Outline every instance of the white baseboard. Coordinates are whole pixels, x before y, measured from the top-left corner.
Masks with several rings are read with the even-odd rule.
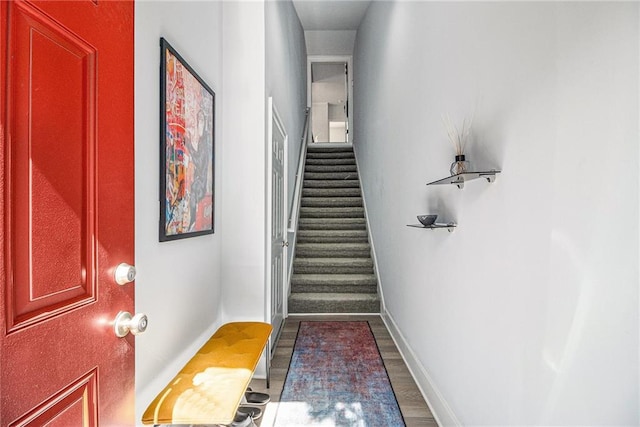
[[[380,314],[382,315],[386,310],[383,288],[381,278],[379,272],[378,260],[377,259],[374,241],[372,233],[372,229],[368,213],[365,193],[363,187],[363,183],[360,166],[358,161],[356,145],[353,146],[355,159],[359,182],[360,182],[361,194],[365,216],[366,226],[368,239],[371,250],[371,255],[374,266],[374,273],[376,277],[378,294],[380,298]]]
[[[438,425],[442,427],[449,426],[462,426],[454,413],[441,394],[425,368],[420,362],[402,334],[390,314],[385,310],[381,316],[410,372],[427,403]]]

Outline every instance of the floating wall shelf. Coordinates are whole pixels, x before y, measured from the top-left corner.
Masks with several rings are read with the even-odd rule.
[[[455,185],[460,189],[464,188],[464,182],[482,178],[486,179],[489,183],[495,181],[496,175],[502,171],[496,170],[490,170],[492,171],[487,171],[467,172],[458,174],[435,181],[429,183],[426,185],[444,185],[451,184]]]
[[[410,227],[435,230],[436,229],[446,229],[450,232],[453,232],[457,224],[453,223],[434,223],[434,224],[427,226],[425,226],[421,224],[415,224],[408,225],[406,226]]]

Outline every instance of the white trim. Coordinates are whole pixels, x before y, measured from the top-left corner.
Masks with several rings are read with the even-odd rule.
[[[391,336],[426,402],[430,409],[438,425],[442,427],[447,426],[460,426],[462,425],[451,408],[442,395],[428,372],[420,362],[402,334],[396,324],[391,315],[385,310],[381,316]]]
[[[349,132],[347,138],[347,145],[351,145],[353,142],[353,114],[354,110],[353,103],[353,77],[354,73],[353,64],[353,55],[311,55],[307,57],[307,105],[312,107],[311,98],[311,63],[332,62],[346,62],[348,66],[348,120]],[[312,116],[313,112],[311,107],[309,122],[310,129],[312,122]],[[345,145],[341,143],[330,143],[332,145],[330,146]],[[311,141],[313,141],[313,136],[311,136]]]
[[[266,176],[265,220],[266,224],[265,229],[266,234],[265,243],[266,248],[265,253],[266,258],[265,263],[265,322],[271,324],[271,260],[272,252],[271,248],[272,212],[271,206],[272,202],[272,158],[271,149],[273,130],[273,98],[268,96],[267,103],[267,118],[266,123],[267,127],[266,138],[266,168],[265,172]]]
[[[287,229],[288,233],[297,233],[299,214],[301,204],[302,192],[304,181],[304,171],[305,167],[308,143],[307,142],[308,136],[305,136],[301,141],[300,153],[297,167],[298,167],[294,189],[293,201],[292,206],[288,220]],[[309,107],[305,117],[305,127],[309,126],[308,120],[310,119],[311,111]]]
[[[295,257],[297,238],[297,225],[296,229],[293,233],[293,245],[290,241],[289,245],[291,252],[291,262],[288,262],[288,267],[287,280],[285,283],[285,288],[283,294],[285,300],[284,305],[284,311],[283,315],[285,319],[289,316],[288,307],[288,299],[290,295],[291,289],[291,279],[293,275],[293,270]],[[287,237],[290,232],[291,231],[287,230]]]
[[[272,204],[273,202],[272,179],[273,161],[272,163],[273,125],[274,120],[284,138],[283,179],[283,190],[284,194],[283,201],[283,238],[286,242],[288,238],[287,216],[288,214],[287,204],[288,178],[288,135],[276,107],[273,102],[273,97],[268,97],[267,104],[267,154],[266,162],[267,166],[266,171],[266,231],[265,294],[265,322],[271,324],[272,318],[272,302],[271,298],[272,290],[271,273],[272,241],[271,237],[272,231]],[[287,304],[288,270],[287,266],[288,254],[286,245],[283,249],[283,283],[282,302],[283,312],[282,327],[288,309]],[[274,335],[273,333],[269,339],[269,348],[275,348],[275,343],[271,339]],[[270,364],[270,357],[268,357],[267,368]],[[276,335],[279,335],[279,331],[274,331]]]
[[[371,229],[365,196],[363,189],[363,182],[361,174],[360,166],[359,166],[356,146],[354,145],[353,147],[358,177],[360,184],[361,195],[363,203],[366,224],[369,243],[371,250],[371,255],[374,266],[374,272],[377,282],[377,288],[381,304],[380,311],[381,314],[385,312],[386,308],[380,275],[373,237],[371,231]]]

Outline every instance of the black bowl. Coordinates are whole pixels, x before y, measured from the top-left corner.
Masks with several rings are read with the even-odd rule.
[[[425,226],[429,226],[434,224],[437,217],[437,215],[418,215],[417,218],[421,224]]]

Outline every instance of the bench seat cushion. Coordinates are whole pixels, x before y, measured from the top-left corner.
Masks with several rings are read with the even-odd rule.
[[[246,389],[250,381],[272,329],[270,324],[259,322],[236,322],[223,325],[215,333],[152,402],[144,413],[142,420],[143,424],[231,424]]]

